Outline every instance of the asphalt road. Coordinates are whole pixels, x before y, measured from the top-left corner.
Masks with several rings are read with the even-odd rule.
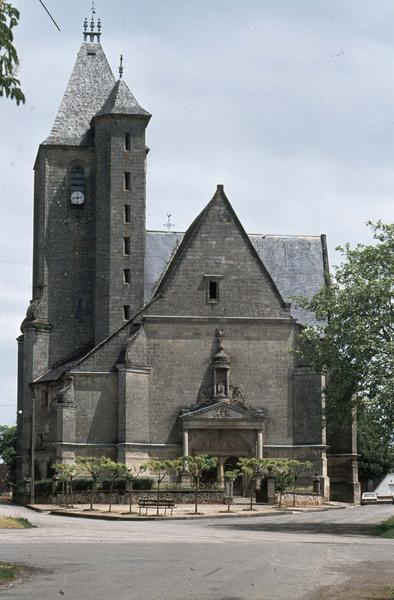
[[[0,513],[27,516],[38,528],[27,530],[0,530],[0,560],[20,563],[32,569],[26,580],[1,591],[1,600],[54,600],[59,598],[81,600],[282,600],[384,599],[387,586],[394,586],[394,541],[370,536],[367,532],[370,525],[394,515],[394,505],[368,506],[329,511],[272,516],[190,521],[136,522],[113,522],[44,515],[21,508],[1,505]]]

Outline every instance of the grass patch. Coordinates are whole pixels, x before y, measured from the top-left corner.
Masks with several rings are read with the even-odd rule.
[[[31,528],[35,527],[27,518],[21,517],[9,517],[0,515],[0,529],[16,529]]]
[[[378,536],[386,538],[394,538],[394,517],[390,517],[390,518],[380,524],[376,526],[372,529],[372,534]],[[389,598],[394,598],[394,594]]]
[[[14,579],[18,574],[19,570],[17,566],[15,565],[10,563],[0,562],[0,585],[8,583]]]

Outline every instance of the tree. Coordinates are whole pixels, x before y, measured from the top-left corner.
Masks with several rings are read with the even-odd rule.
[[[372,230],[375,243],[371,245],[358,244],[353,250],[349,244],[337,248],[343,257],[343,263],[338,267],[329,283],[310,300],[298,298],[297,303],[314,314],[317,320],[315,325],[305,327],[301,333],[296,353],[317,372],[326,371],[328,375],[325,392],[327,400],[327,423],[351,418],[352,408],[359,412],[363,412],[385,432],[392,443],[394,428],[394,224],[379,223],[368,223]]]
[[[227,504],[227,511],[230,512],[230,506],[233,499],[233,493],[232,495],[234,481],[241,475],[241,471],[236,469],[233,470],[228,470],[227,472],[226,470],[224,475],[229,485],[228,487]]]
[[[108,458],[103,459],[102,469],[110,472],[110,479],[109,502],[109,508],[108,512],[111,512],[112,508],[113,489],[115,481],[121,477],[125,475],[125,465],[115,462]]]
[[[145,467],[141,464],[138,468],[135,464],[129,468],[126,465],[122,464],[123,472],[123,477],[125,478],[129,495],[129,513],[132,514],[132,498],[133,482],[139,478],[141,474],[145,471]]]
[[[217,466],[217,459],[213,457],[209,457],[208,455],[199,455],[195,456],[188,456],[183,458],[184,466],[186,471],[190,474],[193,479],[195,490],[195,508],[194,513],[198,515],[198,497],[200,484],[200,480],[202,475],[205,471],[208,471]]]
[[[74,479],[80,472],[80,468],[78,464],[64,464],[58,463],[51,466],[55,472],[55,476],[57,476],[58,481],[65,485],[66,497],[66,507],[69,503],[69,498],[71,501],[71,507],[73,504],[73,491],[72,484]]]
[[[15,100],[18,105],[25,102],[25,97],[20,87],[20,81],[16,76],[19,63],[17,52],[13,44],[13,29],[18,23],[20,16],[19,12],[11,3],[0,0],[0,96],[5,96]]]
[[[102,473],[105,468],[106,461],[109,460],[104,457],[77,457],[76,460],[77,465],[81,468],[81,471],[87,472],[90,476],[92,481],[91,490],[91,495],[90,510],[93,510],[94,499],[98,486],[98,482],[100,477]]]
[[[291,458],[288,462],[288,467],[290,476],[292,480],[293,486],[293,507],[295,506],[296,492],[296,487],[297,481],[302,473],[312,468],[312,463],[309,461],[305,461],[291,460]]]
[[[16,426],[0,425],[0,457],[7,466],[9,471],[8,480],[14,484],[16,480],[16,461],[17,433]]]
[[[260,477],[264,476],[269,469],[269,459],[261,459],[250,457],[241,457],[237,463],[237,465],[242,473],[242,474],[246,475],[249,480],[250,484],[250,506],[249,510],[253,511],[253,501],[255,490],[254,482]]]
[[[376,479],[388,473],[394,466],[394,449],[391,437],[378,421],[369,417],[369,415],[359,411],[358,418],[358,450],[359,456],[358,461],[360,477],[365,480]]]
[[[152,459],[140,467],[144,470],[148,470],[157,475],[157,515],[159,515],[160,487],[162,482],[166,477],[172,473],[180,471],[183,467],[183,463],[180,459],[168,460],[162,460]]]

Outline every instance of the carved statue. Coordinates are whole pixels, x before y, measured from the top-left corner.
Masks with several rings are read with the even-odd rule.
[[[239,386],[233,386],[232,389],[232,403],[240,405],[245,406],[245,399],[241,389]]]
[[[216,391],[218,396],[224,396],[225,394],[225,387],[223,383],[218,383],[216,387],[217,387],[217,389]]]
[[[74,393],[73,376],[67,376],[63,377],[59,384],[59,390],[55,396],[54,401],[58,404],[74,405]]]
[[[225,337],[223,329],[217,328],[215,332],[219,347],[220,346],[222,346],[224,337]]]

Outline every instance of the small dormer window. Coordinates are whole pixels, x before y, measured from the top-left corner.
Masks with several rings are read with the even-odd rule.
[[[72,167],[70,174],[70,201],[73,206],[83,206],[86,200],[86,184],[85,171],[83,167],[79,165],[76,165]]]

